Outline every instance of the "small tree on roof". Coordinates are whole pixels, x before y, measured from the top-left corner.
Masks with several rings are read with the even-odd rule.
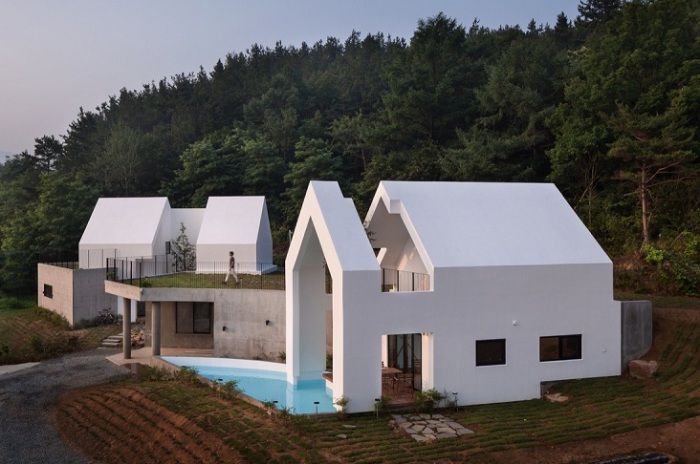
[[[171,253],[175,258],[177,267],[178,269],[188,271],[196,269],[196,251],[194,245],[192,245],[186,233],[186,228],[182,222],[180,225],[180,234],[175,240],[171,240]]]

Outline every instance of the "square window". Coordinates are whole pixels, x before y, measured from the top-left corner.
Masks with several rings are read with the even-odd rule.
[[[494,339],[490,340],[476,340],[476,366],[502,365],[505,364],[506,356],[506,343],[505,339]]]
[[[52,285],[46,284],[44,284],[43,289],[43,295],[48,298],[53,298],[53,289]]]
[[[567,360],[581,359],[582,355],[582,337],[579,333],[575,335],[553,336],[540,337],[540,362]]]

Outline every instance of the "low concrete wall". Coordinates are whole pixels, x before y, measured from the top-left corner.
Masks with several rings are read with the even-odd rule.
[[[627,372],[628,362],[641,357],[648,352],[651,347],[653,339],[652,306],[651,301],[621,301],[622,335],[621,340],[622,346],[621,355],[622,371]]]
[[[81,269],[73,271],[73,318],[75,323],[85,320],[91,320],[98,316],[100,311],[106,309],[115,314],[117,313],[117,297],[106,293],[104,289],[105,269]]]
[[[73,312],[73,270],[68,268],[40,263],[37,266],[37,302],[38,306],[55,312],[64,317],[71,325],[74,323]],[[53,294],[51,298],[44,295],[44,285],[51,285]]]
[[[37,267],[37,302],[39,306],[53,311],[65,317],[71,326],[83,320],[94,319],[102,309],[108,309],[116,314],[116,296],[107,294],[104,287],[105,269],[81,269],[75,270],[63,267],[40,263]],[[50,298],[44,295],[44,285],[51,285],[53,290],[53,297]]]

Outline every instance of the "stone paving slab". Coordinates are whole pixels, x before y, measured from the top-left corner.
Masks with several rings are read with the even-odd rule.
[[[429,442],[440,439],[453,438],[466,435],[473,434],[474,432],[455,421],[441,414],[423,414],[392,414],[390,425],[394,428],[410,436],[417,442]]]

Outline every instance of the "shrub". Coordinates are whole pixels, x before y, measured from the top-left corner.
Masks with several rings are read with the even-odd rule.
[[[176,371],[174,375],[174,379],[186,383],[197,384],[201,382],[200,381],[197,369],[192,367],[187,366],[183,366]]]
[[[60,326],[62,328],[68,330],[70,326],[67,320],[61,315],[53,311],[48,310],[40,307],[35,307],[33,311],[40,318],[54,325]]]
[[[334,404],[340,407],[338,411],[338,417],[343,419],[346,415],[346,408],[350,400],[346,397],[347,396],[342,395],[334,401]]]
[[[219,391],[222,397],[229,399],[233,399],[237,397],[241,392],[239,385],[237,380],[231,379],[219,385]]]
[[[143,365],[139,365],[138,375],[141,380],[152,381],[163,381],[172,380],[173,376],[171,372],[165,368],[154,366]]]

